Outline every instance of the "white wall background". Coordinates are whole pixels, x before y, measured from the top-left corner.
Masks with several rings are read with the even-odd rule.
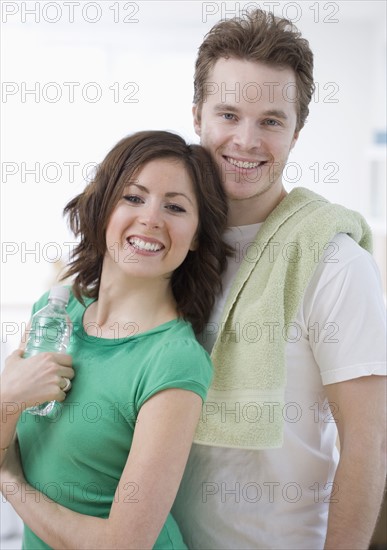
[[[384,1],[219,2],[143,1],[71,1],[1,2],[1,73],[2,81],[1,118],[1,229],[2,251],[1,265],[2,355],[16,346],[33,301],[52,284],[61,265],[57,260],[65,263],[72,238],[61,215],[64,204],[83,188],[88,164],[101,161],[110,148],[125,135],[141,129],[171,129],[196,142],[191,121],[192,81],[196,50],[205,34],[218,19],[239,14],[241,10],[257,6],[292,19],[310,42],[315,55],[315,75],[319,91],[311,105],[310,118],[289,161],[286,187],[307,186],[330,199],[362,212],[374,228],[377,262],[385,276],[385,144],[376,144],[375,134],[386,131],[385,91],[386,5]],[[19,548],[19,525],[10,509],[2,507],[2,548]]]
[[[197,49],[204,35],[218,19],[238,14],[243,10],[258,6],[291,19],[299,26],[315,53],[315,76],[318,86],[308,122],[289,160],[290,164],[285,176],[286,188],[303,185],[364,214],[375,229],[378,261],[384,271],[381,249],[385,233],[383,204],[385,159],[385,145],[374,145],[374,133],[386,131],[385,92],[385,26],[386,6],[385,1],[271,2],[91,1],[2,2],[2,59],[2,151],[1,224],[2,252],[2,293],[3,322],[18,322],[27,315],[31,303],[51,285],[60,265],[56,260],[65,261],[73,240],[60,213],[66,202],[83,188],[88,164],[100,162],[110,148],[124,135],[140,129],[169,129],[179,132],[188,140],[198,140],[192,129],[191,115],[193,67]],[[7,326],[6,341],[16,342],[19,335]]]

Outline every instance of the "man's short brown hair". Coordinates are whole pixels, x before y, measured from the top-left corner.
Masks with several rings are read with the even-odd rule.
[[[292,69],[295,74],[297,89],[297,132],[304,126],[309,110],[308,106],[314,92],[313,69],[313,55],[308,42],[291,22],[283,18],[275,17],[272,13],[261,10],[255,10],[240,17],[220,21],[209,31],[199,49],[195,67],[194,86],[194,103],[200,108],[206,97],[205,91],[211,69],[220,58],[234,58],[263,63],[275,67]]]

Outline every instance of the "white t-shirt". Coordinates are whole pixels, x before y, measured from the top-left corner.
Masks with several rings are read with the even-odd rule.
[[[287,333],[286,355],[287,381],[283,413],[285,421],[283,448],[257,451],[223,448],[194,444],[172,513],[181,528],[186,543],[190,549],[322,549],[325,541],[329,502],[340,497],[333,482],[339,455],[336,447],[337,431],[325,394],[324,385],[372,374],[386,374],[385,344],[385,312],[378,270],[370,254],[361,248],[348,235],[338,234],[327,248],[308,286],[291,330]],[[213,312],[208,327],[218,326],[226,297],[243,255],[247,253],[261,224],[228,229],[226,240],[237,248],[236,258],[230,258],[224,278],[224,289]],[[210,352],[217,334],[204,334],[201,341]]]

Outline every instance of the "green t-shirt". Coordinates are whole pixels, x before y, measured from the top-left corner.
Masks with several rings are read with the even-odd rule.
[[[58,403],[48,416],[38,416],[22,413],[17,430],[26,480],[38,490],[63,506],[80,513],[102,518],[108,517],[116,489],[130,450],[138,413],[144,402],[159,391],[169,388],[180,388],[196,392],[204,401],[212,376],[212,365],[209,356],[196,340],[191,325],[184,320],[178,319],[163,324],[149,331],[124,338],[108,339],[87,335],[82,323],[85,307],[71,294],[67,311],[73,323],[73,331],[67,352],[72,355],[75,374],[72,387],[63,404]],[[173,517],[169,514],[154,547],[166,549],[186,548]],[[25,525],[23,544],[24,549],[45,549],[50,548]],[[33,313],[47,304],[47,293],[34,305]],[[136,485],[129,500],[136,501]],[[87,299],[86,306],[93,301]]]

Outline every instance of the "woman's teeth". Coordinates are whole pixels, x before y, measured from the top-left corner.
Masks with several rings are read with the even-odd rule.
[[[130,238],[128,241],[131,245],[140,250],[151,251],[158,251],[162,249],[162,245],[158,243],[152,243],[147,241],[143,241],[142,239],[135,237],[134,238]]]

